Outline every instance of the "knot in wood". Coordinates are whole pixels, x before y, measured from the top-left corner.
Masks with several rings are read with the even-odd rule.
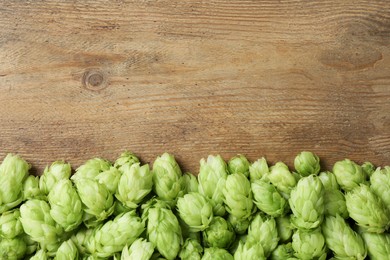
[[[82,83],[84,87],[90,90],[94,90],[94,91],[103,89],[107,87],[108,86],[106,76],[102,71],[95,69],[90,69],[85,72],[84,73],[82,79]]]

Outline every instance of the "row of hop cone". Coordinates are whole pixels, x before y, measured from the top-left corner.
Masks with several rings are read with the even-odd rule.
[[[365,259],[368,254],[371,259],[390,259],[390,167],[377,168],[369,162],[359,165],[347,159],[335,163],[332,171],[321,171],[319,157],[312,153],[304,151],[297,155],[294,161],[295,171],[291,172],[286,164],[279,162],[270,167],[264,157],[251,163],[242,155],[235,156],[226,163],[219,155],[200,160],[200,169],[197,177],[189,173],[183,174],[173,155],[165,153],[155,159],[151,170],[148,164],[141,164],[138,158],[130,152],[124,152],[114,163],[98,158],[90,159],[72,174],[71,165],[60,160],[46,168],[41,176],[29,175],[30,165],[17,155],[8,154],[0,165],[0,259],[162,259],[330,259]]]

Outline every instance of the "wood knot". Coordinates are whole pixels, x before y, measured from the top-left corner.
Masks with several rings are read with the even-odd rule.
[[[82,79],[82,83],[84,87],[90,90],[96,91],[99,90],[106,88],[108,85],[107,78],[105,74],[101,71],[96,69],[90,69],[85,72],[84,73]]]

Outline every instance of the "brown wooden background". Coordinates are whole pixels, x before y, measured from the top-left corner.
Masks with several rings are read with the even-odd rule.
[[[1,1],[0,10],[0,158],[8,152],[18,153],[31,162],[39,174],[45,165],[57,159],[66,159],[76,167],[86,159],[97,156],[113,160],[125,149],[132,150],[146,162],[152,162],[156,156],[165,151],[175,154],[184,169],[197,173],[199,159],[210,154],[220,153],[227,159],[237,153],[242,153],[252,160],[265,155],[272,163],[282,159],[291,166],[296,153],[304,149],[316,152],[323,160],[324,166],[328,168],[337,160],[348,157],[359,162],[369,160],[379,165],[390,164],[390,1],[354,0],[288,1],[220,0],[60,1],[14,1]]]

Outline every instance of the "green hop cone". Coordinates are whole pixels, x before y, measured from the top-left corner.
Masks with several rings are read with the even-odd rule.
[[[241,235],[245,233],[246,233],[251,221],[251,218],[244,219],[240,218],[238,218],[235,216],[231,214],[229,214],[227,220],[232,226],[235,232],[236,233]]]
[[[307,151],[303,151],[295,157],[294,164],[294,166],[297,172],[302,176],[316,175],[319,173],[320,169],[320,160],[318,156],[312,153]]]
[[[17,237],[15,238],[9,239],[7,238],[0,240],[0,259],[22,259],[24,256],[26,252],[26,246],[25,242],[21,239]]]
[[[192,174],[190,173],[184,173],[183,176],[183,182],[184,186],[183,189],[184,189],[183,193],[186,194],[192,192],[198,192],[199,190],[198,186],[199,186],[197,178]]]
[[[153,176],[154,190],[156,194],[160,199],[168,202],[172,206],[174,206],[178,197],[182,196],[182,172],[173,155],[167,154],[169,153],[164,153],[155,160],[153,164],[153,171],[152,169]]]
[[[72,182],[68,179],[63,179],[58,182],[51,190],[48,196],[48,199],[51,207],[50,214],[55,221],[67,232],[76,229],[81,223],[83,218],[83,214],[82,203],[75,188],[73,186]]]
[[[337,190],[340,188],[335,175],[332,172],[326,171],[325,172],[321,172],[318,177],[319,177],[323,185],[325,190],[329,190],[334,191],[332,190]]]
[[[307,231],[296,230],[292,238],[292,246],[295,252],[295,256],[300,259],[307,260],[316,259],[325,260],[327,255],[326,248],[325,239],[319,228],[315,230]]]
[[[154,250],[154,247],[152,243],[142,238],[139,238],[132,243],[130,247],[126,246],[124,247],[122,251],[121,258],[123,260],[149,260],[153,254]]]
[[[264,255],[264,251],[262,247],[261,243],[257,242],[259,243],[247,242],[243,243],[240,241],[237,249],[234,254],[234,259],[237,260],[243,260],[252,259],[265,260],[266,258]]]
[[[110,169],[102,172],[98,174],[95,178],[98,182],[106,187],[111,194],[115,194],[117,190],[119,181],[121,177],[121,173],[118,169],[114,167],[110,167]]]
[[[219,248],[213,247],[209,248],[205,248],[203,257],[200,259],[205,260],[231,260],[235,259],[233,257],[227,250]]]
[[[291,238],[293,233],[293,227],[290,221],[290,216],[281,216],[283,217],[279,217],[275,218],[276,224],[277,229],[279,237],[281,242],[285,242],[290,241]]]
[[[38,250],[30,259],[31,260],[45,260],[50,259],[49,256],[48,256],[46,251],[42,249]]]
[[[114,199],[112,195],[107,188],[103,185],[94,180],[88,179],[78,179],[78,178],[74,180],[78,194],[83,204],[83,208],[85,212],[89,214],[98,221],[102,221],[108,217],[113,213],[114,207]]]
[[[94,230],[92,229],[82,228],[72,235],[71,239],[81,255],[85,255],[91,253],[88,249],[88,244],[91,240],[94,233]]]
[[[362,167],[358,165],[354,162],[348,159],[344,159],[346,160],[336,162],[333,167],[333,173],[335,174],[337,181],[341,188],[345,191],[350,191],[357,186],[362,183],[365,183],[366,179],[366,176],[362,169]]]
[[[203,248],[198,240],[191,239],[190,238],[186,240],[180,251],[179,255],[180,259],[187,260],[200,260],[203,250]]]
[[[63,229],[54,221],[50,214],[50,207],[48,203],[42,200],[35,200],[29,200],[22,205],[21,204],[20,211],[21,216],[20,219],[25,233],[29,235],[31,239],[40,243],[42,248],[46,248],[48,250],[52,252],[58,248],[61,237],[63,233]]]
[[[19,218],[20,216],[20,211],[19,209],[15,209],[10,211],[5,212],[1,215],[0,216],[0,240],[3,238],[7,238],[11,239],[23,233],[23,228]]]
[[[149,217],[149,213],[150,209],[155,208],[163,208],[168,209],[170,210],[171,208],[167,202],[162,200],[155,197],[153,197],[141,205],[141,218],[143,222],[145,222],[147,221]]]
[[[121,171],[119,172],[123,172],[123,168],[125,167],[126,168],[130,167],[133,164],[138,163],[140,162],[136,155],[128,151],[126,151],[122,153],[119,158],[115,161],[114,166],[115,167]]]
[[[371,260],[377,260],[388,259],[390,255],[390,234],[388,233],[383,233],[381,234],[365,232],[361,234],[366,245],[368,250],[368,254]]]
[[[112,220],[107,221],[101,226],[96,228],[94,232],[91,237],[87,243],[87,247],[90,252],[95,256],[104,258],[112,256],[116,253],[122,251],[123,247],[131,244],[138,238],[145,228],[144,224],[134,211],[132,211],[119,215]]]
[[[379,168],[373,173],[370,179],[371,185],[370,187],[375,194],[383,201],[389,210],[390,210],[390,166],[385,166],[383,169]]]
[[[55,260],[69,260],[78,259],[79,254],[78,250],[76,246],[72,240],[66,240],[68,241],[64,241],[58,249],[56,253]]]
[[[253,182],[256,180],[257,180],[261,179],[269,174],[269,168],[266,160],[263,156],[262,158],[257,160],[250,165],[249,168],[249,173],[250,181]]]
[[[289,204],[293,214],[291,221],[294,226],[300,229],[313,229],[319,227],[323,219],[324,213],[324,188],[320,180],[317,176],[311,175],[310,176],[302,178],[298,183],[296,187],[292,190],[291,195],[289,199]]]
[[[153,184],[152,174],[149,169],[149,165],[146,164],[141,167],[139,163],[135,163],[128,167],[123,167],[123,173],[120,179],[117,192],[115,197],[127,207],[133,209],[137,208],[140,202],[151,192]]]
[[[95,180],[97,176],[101,173],[109,170],[112,164],[108,161],[100,158],[94,158],[89,160],[78,168],[77,167],[75,174],[70,178],[75,182],[80,179],[86,179]]]
[[[23,200],[36,199],[45,199],[45,195],[42,192],[39,187],[39,176],[37,176],[29,175],[26,179],[23,184]]]
[[[363,171],[366,176],[370,177],[375,171],[376,170],[374,165],[370,162],[364,162],[361,166]]]
[[[203,231],[203,242],[206,247],[210,247],[227,248],[232,244],[235,239],[235,233],[233,228],[229,222],[228,222],[223,218],[218,216],[218,217],[213,218],[211,222],[209,227]]]
[[[150,242],[152,242],[161,255],[168,259],[175,259],[179,252],[181,246],[182,239],[180,226],[178,221],[176,217],[171,210],[164,208],[150,208],[149,211],[147,230],[148,237]]]
[[[294,257],[294,251],[292,247],[292,242],[285,244],[279,244],[275,250],[271,253],[271,255],[270,259],[273,260],[284,260],[289,259]]]
[[[71,165],[68,163],[63,162],[65,161],[56,161],[51,164],[50,167],[48,165],[45,169],[39,180],[39,186],[41,191],[43,195],[47,195],[57,182],[63,179],[69,179],[71,175]]]
[[[225,189],[224,187],[223,192],[225,199],[224,201],[226,206],[227,211],[238,218],[248,218],[252,213],[253,205],[251,187],[250,181],[248,179],[244,174],[240,173],[236,173],[228,176],[226,180]]]
[[[260,243],[264,251],[264,257],[268,257],[271,253],[278,245],[279,237],[277,231],[276,222],[274,218],[264,217],[260,214],[257,214],[250,224],[248,232],[247,242],[254,244],[258,242]]]
[[[270,174],[267,175],[268,178],[275,187],[284,194],[285,197],[288,197],[291,192],[292,189],[296,186],[297,182],[295,178],[291,172],[289,170],[287,165],[282,162],[277,162],[274,166],[270,167]]]
[[[235,156],[229,160],[227,165],[228,167],[228,172],[231,174],[237,173],[241,173],[245,175],[247,178],[249,175],[249,169],[250,163],[244,155],[237,155]]]
[[[276,217],[283,215],[286,211],[288,204],[285,198],[279,193],[275,187],[267,181],[263,180],[257,180],[251,183],[251,188],[253,193],[254,201],[255,205],[256,203],[257,208],[269,215]]]
[[[356,187],[345,195],[347,209],[349,213],[349,216],[357,222],[357,224],[365,229],[369,232],[381,233],[385,231],[390,225],[390,213],[384,204],[370,189],[368,185],[361,184],[360,186]]]
[[[213,213],[211,204],[209,203],[208,199],[199,193],[189,193],[178,199],[177,206],[181,218],[190,228],[190,232],[196,232],[205,230],[209,225],[213,217]]]
[[[338,215],[335,217],[331,216],[327,216],[324,221],[322,225],[322,230],[325,240],[327,247],[333,251],[336,258],[341,259],[354,259],[361,260],[365,259],[367,254],[367,250],[362,238],[347,224],[343,218]]]
[[[324,194],[324,214],[327,215],[334,216],[339,215],[345,219],[349,217],[349,214],[347,208],[344,194],[339,190],[326,190]]]
[[[224,204],[224,200],[223,189],[224,189],[227,176],[227,166],[224,160],[219,155],[215,156],[209,155],[206,161],[203,157],[200,161],[200,169],[198,177],[199,185],[199,192],[208,198],[212,204],[213,210],[214,215],[219,216],[224,216],[226,211]]]
[[[0,214],[1,214],[19,205],[23,200],[23,194],[22,190],[24,181],[27,177],[30,166],[25,160],[16,155],[8,154],[4,159],[0,166]]]

